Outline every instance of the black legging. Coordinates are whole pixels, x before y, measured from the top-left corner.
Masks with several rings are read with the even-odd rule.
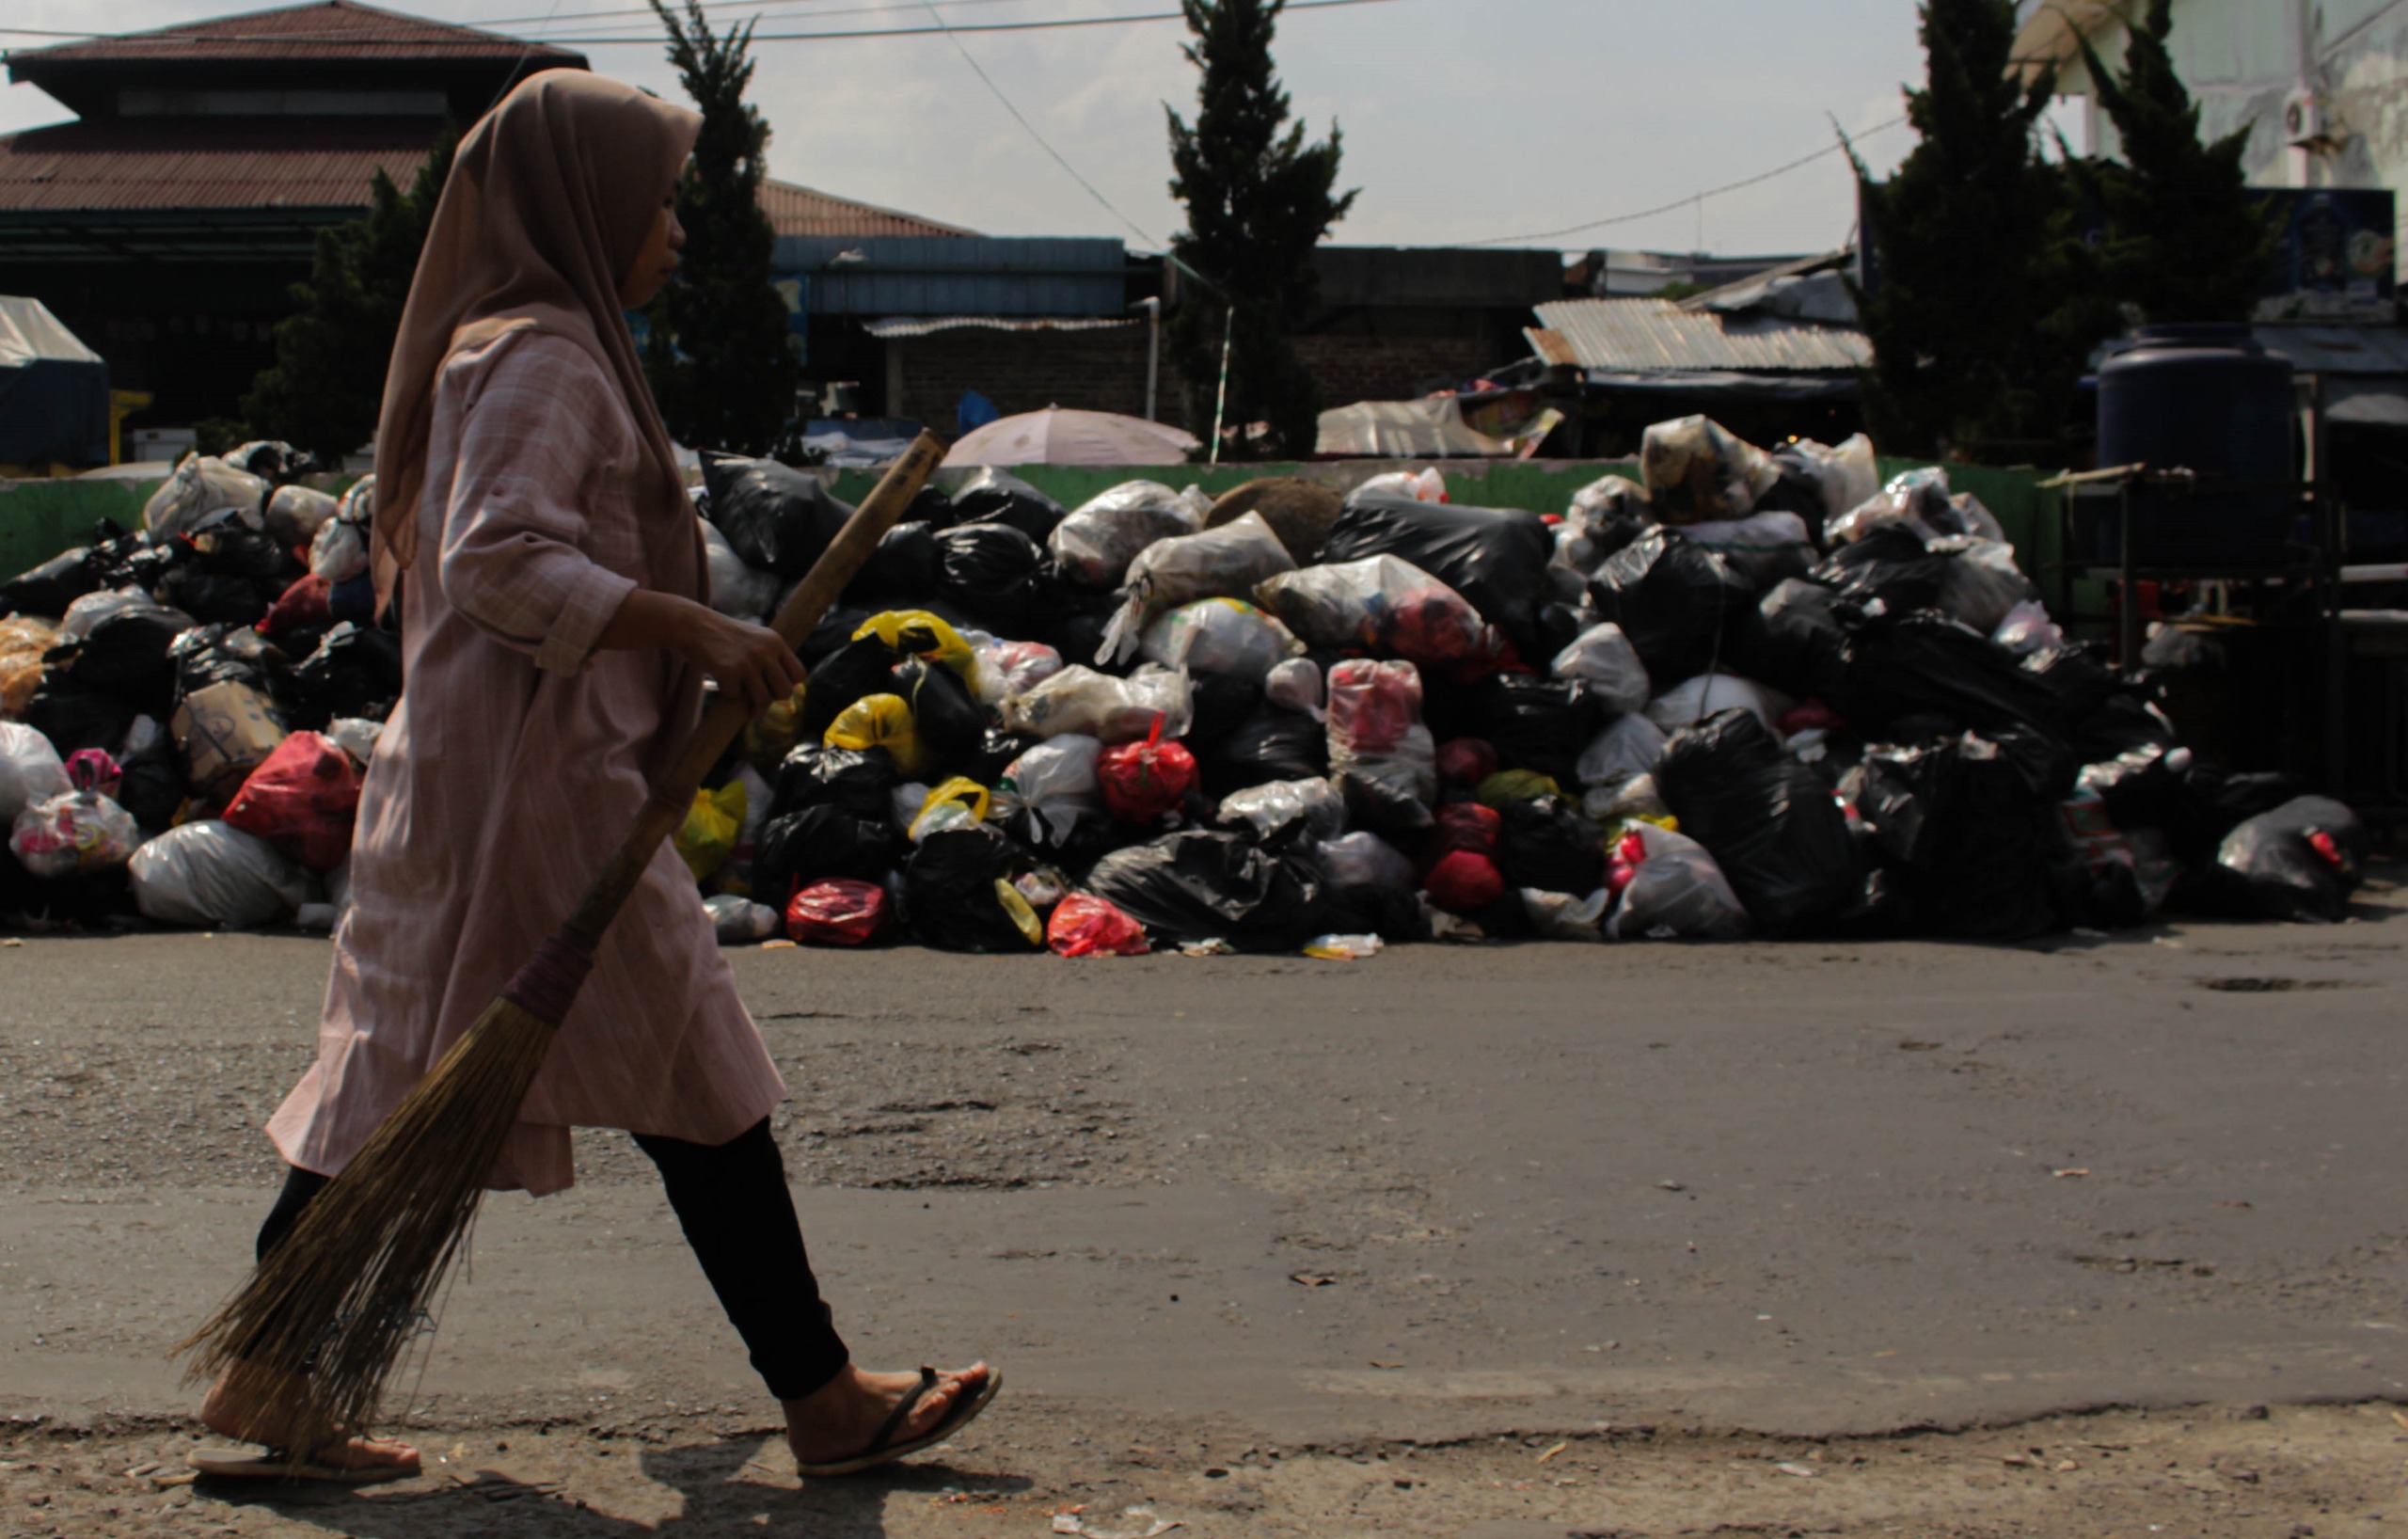
[[[777,1145],[766,1119],[725,1145],[706,1146],[652,1134],[636,1134],[636,1141],[655,1163],[689,1245],[773,1397],[784,1401],[802,1399],[833,1380],[850,1360],[812,1272]],[[284,1187],[259,1232],[257,1253],[263,1260],[330,1178],[291,1166]]]

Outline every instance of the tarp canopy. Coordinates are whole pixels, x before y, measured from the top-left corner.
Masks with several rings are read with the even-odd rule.
[[[1320,417],[1317,453],[1326,456],[1400,458],[1502,457],[1513,455],[1514,446],[1477,432],[1464,421],[1460,401],[1451,395],[1400,402],[1365,402],[1323,412]]]
[[[98,465],[109,460],[109,382],[106,363],[55,317],[40,301],[29,297],[0,295],[0,463]]]

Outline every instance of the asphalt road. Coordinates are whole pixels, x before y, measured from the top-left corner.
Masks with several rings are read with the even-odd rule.
[[[1098,960],[746,950],[734,963],[794,1096],[778,1119],[818,1268],[859,1357],[892,1365],[987,1357],[1007,1367],[1020,1403],[1081,1417],[1212,1418],[1274,1436],[1448,1436],[1509,1426],[1679,1421],[1805,1435],[2003,1421],[2082,1407],[2408,1397],[2401,1118],[2408,912],[2387,896],[2338,928],[2193,927],[2019,949],[1920,944],[1407,948],[1361,963],[1244,959]],[[0,947],[0,1411],[175,1410],[188,1404],[166,1349],[238,1276],[277,1171],[258,1124],[305,1063],[328,950],[311,938],[181,935],[32,939]],[[625,1406],[765,1407],[640,1155],[616,1134],[580,1134],[581,1184],[560,1198],[492,1200],[413,1402],[452,1415],[605,1414]]]

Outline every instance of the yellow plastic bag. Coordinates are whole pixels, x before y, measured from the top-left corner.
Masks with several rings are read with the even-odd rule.
[[[685,822],[673,840],[677,851],[698,881],[709,879],[732,855],[748,809],[749,795],[742,781],[737,780],[717,791],[698,791]]]
[[[1560,785],[1554,778],[1527,770],[1506,770],[1491,775],[1481,781],[1475,790],[1475,798],[1481,804],[1498,811],[1513,803],[1537,800],[1543,797],[1561,795]]]
[[[876,748],[884,749],[906,779],[917,778],[929,769],[932,757],[920,740],[910,706],[899,695],[881,693],[864,697],[841,712],[828,727],[822,741],[828,746],[861,751]]]
[[[999,877],[994,880],[993,886],[998,903],[1033,947],[1042,947],[1045,944],[1045,925],[1025,896],[1017,890],[1010,881]]]
[[[992,803],[989,788],[964,777],[954,777],[935,786],[910,826],[909,836],[915,845],[930,833],[955,828],[972,827],[986,822]]]
[[[807,687],[798,685],[788,698],[775,704],[747,725],[742,738],[741,754],[745,761],[765,776],[774,776],[778,765],[796,745],[800,736],[800,722]]]
[[[968,683],[974,669],[974,653],[955,628],[929,611],[901,611],[875,614],[855,630],[853,640],[875,635],[900,653],[942,663]]]

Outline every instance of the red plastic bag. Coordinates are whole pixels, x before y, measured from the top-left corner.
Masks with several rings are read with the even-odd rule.
[[[1055,954],[1065,957],[1146,955],[1151,947],[1140,924],[1108,900],[1086,894],[1073,894],[1062,899],[1053,912],[1047,929],[1048,945]]]
[[[313,574],[296,579],[277,600],[255,628],[261,634],[275,639],[294,630],[326,627],[332,623],[330,606],[332,586],[326,578]]]
[[[1606,881],[1608,891],[1618,899],[1636,878],[1639,869],[1648,858],[1644,837],[1637,832],[1630,832],[1615,843],[1609,851]]]
[[[888,927],[892,914],[891,899],[883,885],[855,880],[831,879],[801,887],[790,900],[784,916],[789,938],[800,944],[858,947],[877,939]]]
[[[1479,802],[1452,802],[1441,805],[1435,812],[1435,829],[1425,846],[1421,868],[1426,872],[1433,870],[1449,856],[1461,851],[1494,859],[1499,849],[1504,820],[1497,811]]]
[[[1484,739],[1459,737],[1438,746],[1436,762],[1441,783],[1475,787],[1503,768],[1496,749]]]
[[[253,770],[223,815],[225,823],[265,840],[290,859],[314,871],[326,872],[338,867],[349,857],[361,788],[360,775],[349,754],[320,733],[303,731],[291,734]]]
[[[1506,891],[1504,879],[1495,861],[1488,856],[1459,849],[1441,858],[1425,881],[1424,890],[1436,907],[1458,915],[1472,913],[1497,900]]]
[[[1104,751],[1097,761],[1097,774],[1106,810],[1117,820],[1136,824],[1151,823],[1178,807],[1197,782],[1197,765],[1192,754],[1181,742],[1163,740],[1164,718],[1157,713],[1151,734],[1145,741],[1125,743]]]

